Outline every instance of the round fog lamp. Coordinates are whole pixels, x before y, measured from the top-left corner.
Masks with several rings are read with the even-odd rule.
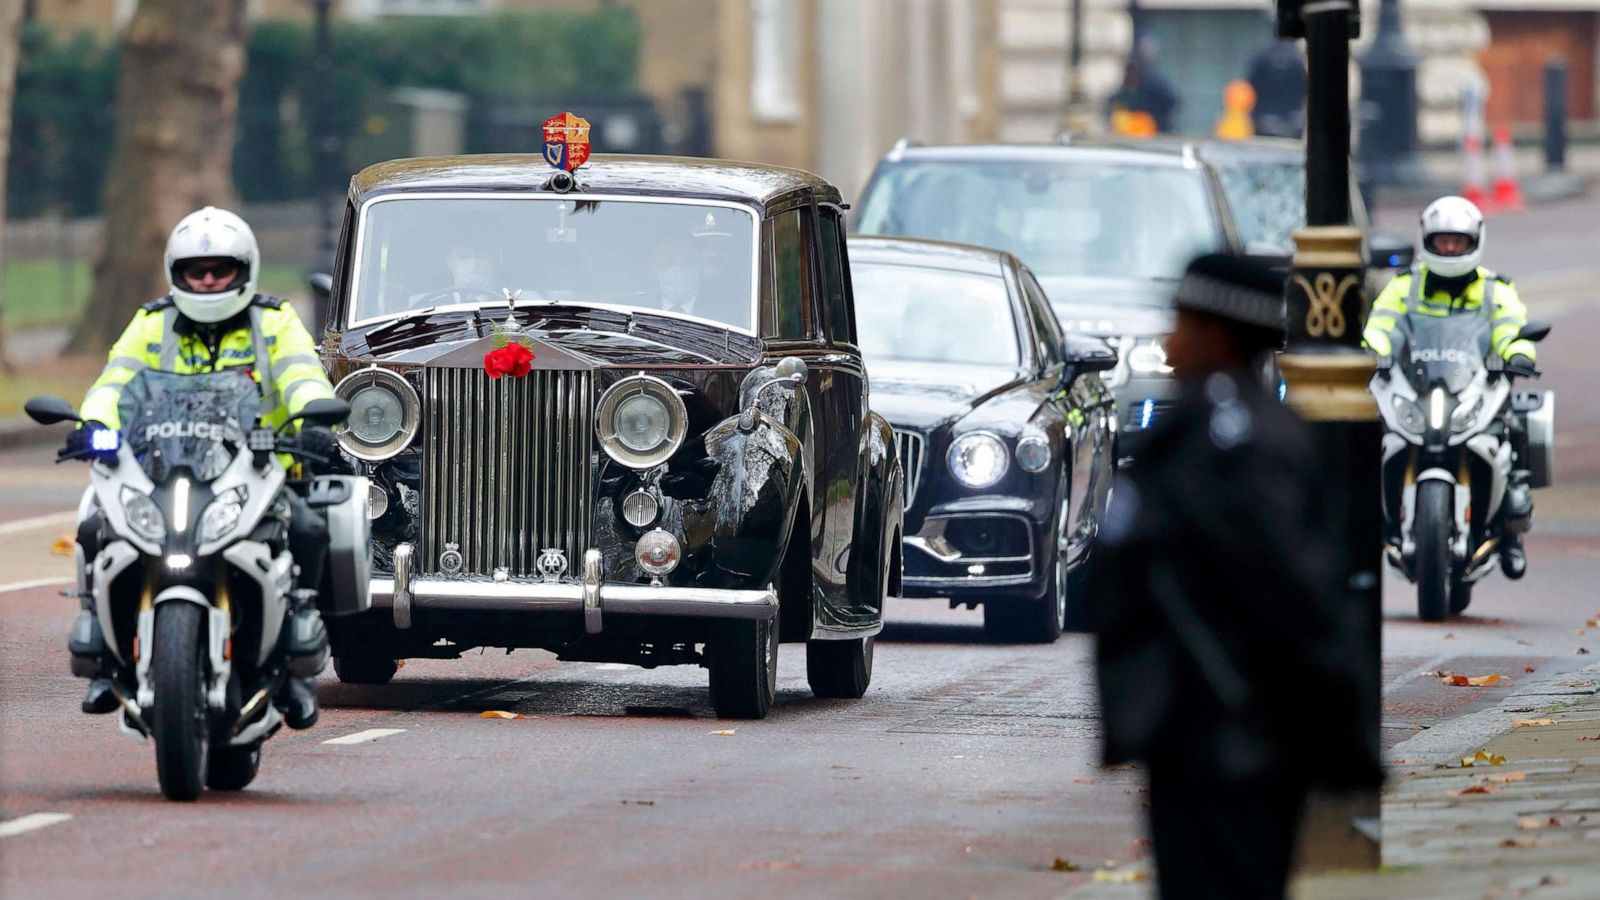
[[[681,548],[677,539],[671,534],[657,527],[641,537],[636,546],[636,559],[641,568],[649,575],[656,577],[668,574],[676,568],[681,556]]]
[[[659,504],[656,498],[646,490],[637,490],[624,498],[622,505],[622,514],[625,521],[634,527],[643,528],[653,523],[659,510]]]
[[[1041,437],[1031,436],[1021,440],[1017,445],[1015,453],[1019,466],[1026,471],[1032,473],[1038,473],[1044,471],[1049,465],[1051,456],[1048,442]]]
[[[369,482],[369,519],[374,520],[381,518],[387,510],[389,502],[388,492],[380,485],[374,482]]]

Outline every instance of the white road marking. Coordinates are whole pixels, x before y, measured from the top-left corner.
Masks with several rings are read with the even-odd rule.
[[[631,665],[616,663],[602,663],[595,666],[597,671],[625,671],[637,668]]]
[[[397,734],[403,733],[406,729],[392,728],[370,729],[323,741],[322,743],[328,745],[348,745],[359,744],[374,741]]]
[[[26,590],[41,587],[60,585],[65,585],[73,583],[74,579],[70,578],[54,577],[52,578],[44,578],[0,584],[0,593]]]
[[[11,837],[71,820],[74,816],[63,813],[33,813],[8,821],[0,822],[0,838]]]
[[[0,523],[0,535],[29,531],[51,526],[72,525],[76,520],[76,512],[60,512],[23,519]]]

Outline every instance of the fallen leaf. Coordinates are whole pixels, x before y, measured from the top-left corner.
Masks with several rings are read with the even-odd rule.
[[[1500,784],[1526,781],[1526,774],[1522,771],[1513,771],[1499,774],[1492,774],[1487,777],[1489,782]]]
[[[1440,676],[1442,683],[1452,686],[1488,686],[1497,684],[1501,679],[1500,674],[1492,674],[1481,676],[1469,676],[1445,673]]]
[[[1073,779],[1072,783],[1077,784],[1094,784],[1095,780],[1092,778],[1077,778]]]
[[[1528,665],[1530,666],[1525,666],[1524,671],[1526,673],[1531,673],[1535,672],[1535,667]]]
[[[711,735],[720,736],[731,736],[736,733],[736,729],[726,729],[722,730],[716,730],[708,733]]]
[[[1503,848],[1523,848],[1537,846],[1538,840],[1531,838],[1505,838],[1500,845]]]
[[[1528,719],[1518,718],[1513,721],[1513,727],[1539,727],[1550,726],[1556,724],[1555,720],[1548,718],[1542,718]]]
[[[1051,870],[1059,872],[1076,872],[1081,871],[1081,866],[1062,858],[1055,858],[1051,866]]]
[[[1560,876],[1547,874],[1542,876],[1539,882],[1539,886],[1565,886],[1571,883],[1569,876]]]
[[[1600,627],[1600,620],[1594,619],[1588,619],[1585,623],[1587,627]]]
[[[1480,749],[1473,756],[1461,758],[1461,767],[1472,767],[1479,764],[1500,765],[1506,761],[1504,756],[1490,753],[1484,749]]]
[[[1580,741],[1600,741],[1600,735],[1596,735],[1592,736],[1579,736],[1577,739]]]
[[[1465,788],[1448,792],[1451,796],[1478,795],[1486,795],[1495,793],[1499,791],[1498,787],[1487,785],[1472,785]]]
[[[1147,879],[1147,873],[1135,870],[1119,870],[1097,869],[1093,874],[1092,880],[1097,883],[1122,884],[1129,884],[1141,882]]]
[[[1530,817],[1524,817],[1518,819],[1516,823],[1516,827],[1521,830],[1537,830],[1546,827],[1546,823],[1538,819]]]
[[[1581,647],[1576,650],[1576,655],[1588,655],[1590,652],[1588,648],[1584,647]]]
[[[487,710],[480,713],[480,718],[493,719],[513,719],[526,718],[526,716],[518,713],[499,710]]]
[[[655,800],[649,800],[623,799],[620,801],[622,805],[631,805],[651,807],[655,805]]]
[[[53,555],[70,557],[74,555],[74,541],[70,535],[62,535],[55,539],[50,545],[49,552]]]
[[[1586,635],[1588,629],[1579,629],[1574,632],[1574,636],[1582,636]]]

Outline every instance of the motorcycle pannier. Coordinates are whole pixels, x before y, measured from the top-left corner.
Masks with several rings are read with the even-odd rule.
[[[1542,489],[1553,484],[1555,464],[1554,391],[1529,391],[1517,393],[1513,400],[1514,409],[1526,421],[1529,450],[1527,466],[1530,473],[1529,486]]]
[[[320,604],[325,613],[337,616],[364,612],[370,608],[371,540],[369,509],[369,480],[361,476],[317,476],[307,492],[307,502],[325,518],[329,535],[327,582],[331,582],[331,597],[323,598]]]

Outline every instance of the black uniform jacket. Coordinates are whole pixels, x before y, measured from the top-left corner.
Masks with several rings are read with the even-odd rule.
[[[1375,783],[1381,774],[1373,725],[1361,708],[1354,626],[1360,620],[1336,582],[1338,525],[1324,515],[1317,457],[1308,427],[1249,376],[1212,375],[1203,385],[1188,385],[1176,407],[1153,430],[1136,466],[1117,480],[1090,578],[1090,596],[1097,619],[1097,655],[1107,764],[1141,760],[1211,780],[1241,782],[1256,778],[1291,776],[1333,786]]]

